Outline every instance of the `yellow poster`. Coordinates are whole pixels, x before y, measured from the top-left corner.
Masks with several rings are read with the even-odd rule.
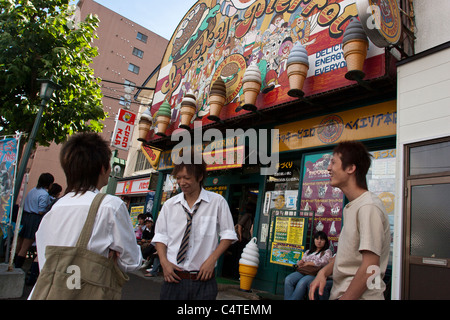
[[[355,109],[290,123],[274,127],[279,130],[278,135],[274,137],[274,143],[279,143],[279,152],[295,150],[338,143],[338,142],[348,140],[363,140],[378,137],[392,136],[396,134],[397,119],[396,104],[396,100],[386,102],[377,104],[366,107]]]

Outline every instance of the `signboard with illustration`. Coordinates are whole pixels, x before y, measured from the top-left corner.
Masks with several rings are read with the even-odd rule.
[[[290,89],[287,71],[287,59],[291,49],[297,41],[303,44],[308,53],[309,67],[303,89],[306,97],[353,84],[344,77],[347,70],[342,50],[342,39],[344,31],[350,19],[358,15],[355,0],[299,0],[293,1],[277,0],[199,0],[184,17],[176,29],[163,57],[157,83],[151,113],[157,121],[155,114],[163,102],[167,101],[171,107],[170,124],[165,134],[170,135],[180,124],[180,110],[182,100],[190,90],[195,96],[196,111],[191,121],[200,120],[204,126],[213,122],[207,117],[210,113],[209,97],[211,86],[219,77],[226,83],[226,97],[225,104],[220,113],[220,119],[224,120],[240,116],[250,111],[243,110],[243,77],[246,70],[252,63],[257,65],[261,73],[261,88],[256,101],[256,109],[261,110],[296,100],[287,94]],[[364,69],[367,79],[377,78],[385,74],[384,50],[375,46],[370,42]]]
[[[332,153],[309,154],[304,157],[304,164],[302,188],[301,202],[300,206],[302,210],[313,210],[315,214],[314,228],[313,232],[322,231],[326,233],[330,242],[330,246],[336,247],[342,227],[342,215],[344,199],[344,195],[341,189],[330,186],[330,177],[327,169],[332,157]]]
[[[273,146],[278,142],[280,152],[307,148],[332,144],[347,140],[363,140],[372,138],[392,136],[396,134],[397,121],[396,100],[385,102],[369,106],[319,117],[313,118],[276,126],[275,128],[279,130],[279,134],[275,136]]]
[[[14,172],[17,158],[17,140],[14,138],[9,138],[7,139],[0,140],[0,204],[1,202],[0,211],[0,228],[4,238],[7,238],[8,226],[10,222],[12,194],[14,186]]]
[[[270,262],[273,263],[291,266],[293,265],[302,258],[307,227],[307,222],[304,218],[296,217],[276,216],[271,249]]]

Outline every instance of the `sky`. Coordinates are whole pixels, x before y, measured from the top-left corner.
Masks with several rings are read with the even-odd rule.
[[[153,32],[169,40],[172,36],[179,23],[192,6],[198,1],[194,0],[165,0],[161,1],[155,0],[93,0],[102,5]]]

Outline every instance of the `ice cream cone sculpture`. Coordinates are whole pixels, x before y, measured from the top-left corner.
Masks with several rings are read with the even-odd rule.
[[[152,125],[153,119],[152,117],[149,109],[146,109],[142,114],[140,118],[138,126],[139,130],[139,136],[138,141],[145,142],[149,131]]]
[[[302,90],[309,68],[308,54],[304,46],[300,42],[296,42],[291,51],[288,57],[287,62],[287,74],[289,79],[290,89],[288,92],[288,95],[294,97],[303,97],[304,93]]]
[[[243,80],[243,84],[244,100],[245,104],[242,108],[245,110],[249,110],[254,111],[257,109],[255,103],[256,105],[256,100],[258,95],[259,95],[262,83],[260,70],[256,64],[257,63],[252,63],[247,69],[244,75]]]
[[[171,119],[171,105],[166,101],[164,101],[161,105],[159,109],[156,114],[156,121],[158,132],[155,134],[162,136],[166,136],[165,131],[166,131]]]
[[[352,19],[345,30],[343,38],[343,47],[342,47],[347,66],[348,71],[345,76],[349,80],[363,79],[365,75],[363,71],[363,66],[367,55],[368,45],[368,39],[365,33],[360,21],[356,19]]]
[[[190,128],[190,123],[192,118],[195,114],[197,110],[196,102],[196,98],[192,91],[191,90],[185,95],[186,96],[182,99],[180,112],[181,118],[179,127],[181,128],[188,129]]]
[[[226,97],[226,86],[224,81],[219,77],[212,85],[211,87],[209,100],[210,108],[210,114],[207,118],[214,121],[220,121],[220,114],[221,110],[225,103]]]
[[[253,280],[256,276],[259,264],[259,251],[256,242],[258,238],[254,237],[249,242],[244,249],[239,262],[240,284],[240,290],[245,291],[250,291]]]

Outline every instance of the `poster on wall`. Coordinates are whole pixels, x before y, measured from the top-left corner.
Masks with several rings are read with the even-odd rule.
[[[304,243],[307,227],[307,223],[305,219],[306,218],[277,216],[275,222],[272,245],[271,248],[270,262],[273,263],[292,266],[299,260],[302,258]]]
[[[313,232],[322,231],[326,233],[330,242],[330,246],[336,249],[342,225],[342,217],[344,198],[343,192],[338,188],[333,187],[329,184],[330,178],[327,168],[332,158],[332,153],[322,153],[318,154],[305,155],[304,160],[304,165],[302,189],[301,202],[301,209],[306,210],[313,210],[315,214],[314,228]]]
[[[167,101],[171,107],[171,123],[165,134],[170,135],[180,125],[181,101],[190,90],[195,95],[196,111],[191,121],[201,121],[203,126],[212,123],[207,117],[210,113],[209,95],[212,84],[220,78],[225,82],[226,90],[225,104],[220,113],[220,119],[224,120],[240,116],[249,112],[243,109],[243,81],[244,73],[251,64],[256,64],[261,74],[261,87],[256,103],[257,110],[261,110],[295,100],[287,94],[290,89],[287,71],[287,59],[291,50],[296,42],[302,43],[308,54],[309,68],[303,89],[306,97],[351,85],[351,81],[347,80],[344,76],[347,70],[342,48],[342,40],[344,31],[351,18],[358,16],[356,0],[288,1],[274,0],[201,0],[196,2],[183,18],[172,36],[162,60],[151,110],[153,117],[163,102]],[[365,79],[378,78],[386,73],[384,50],[375,46],[370,42],[364,67]]]

